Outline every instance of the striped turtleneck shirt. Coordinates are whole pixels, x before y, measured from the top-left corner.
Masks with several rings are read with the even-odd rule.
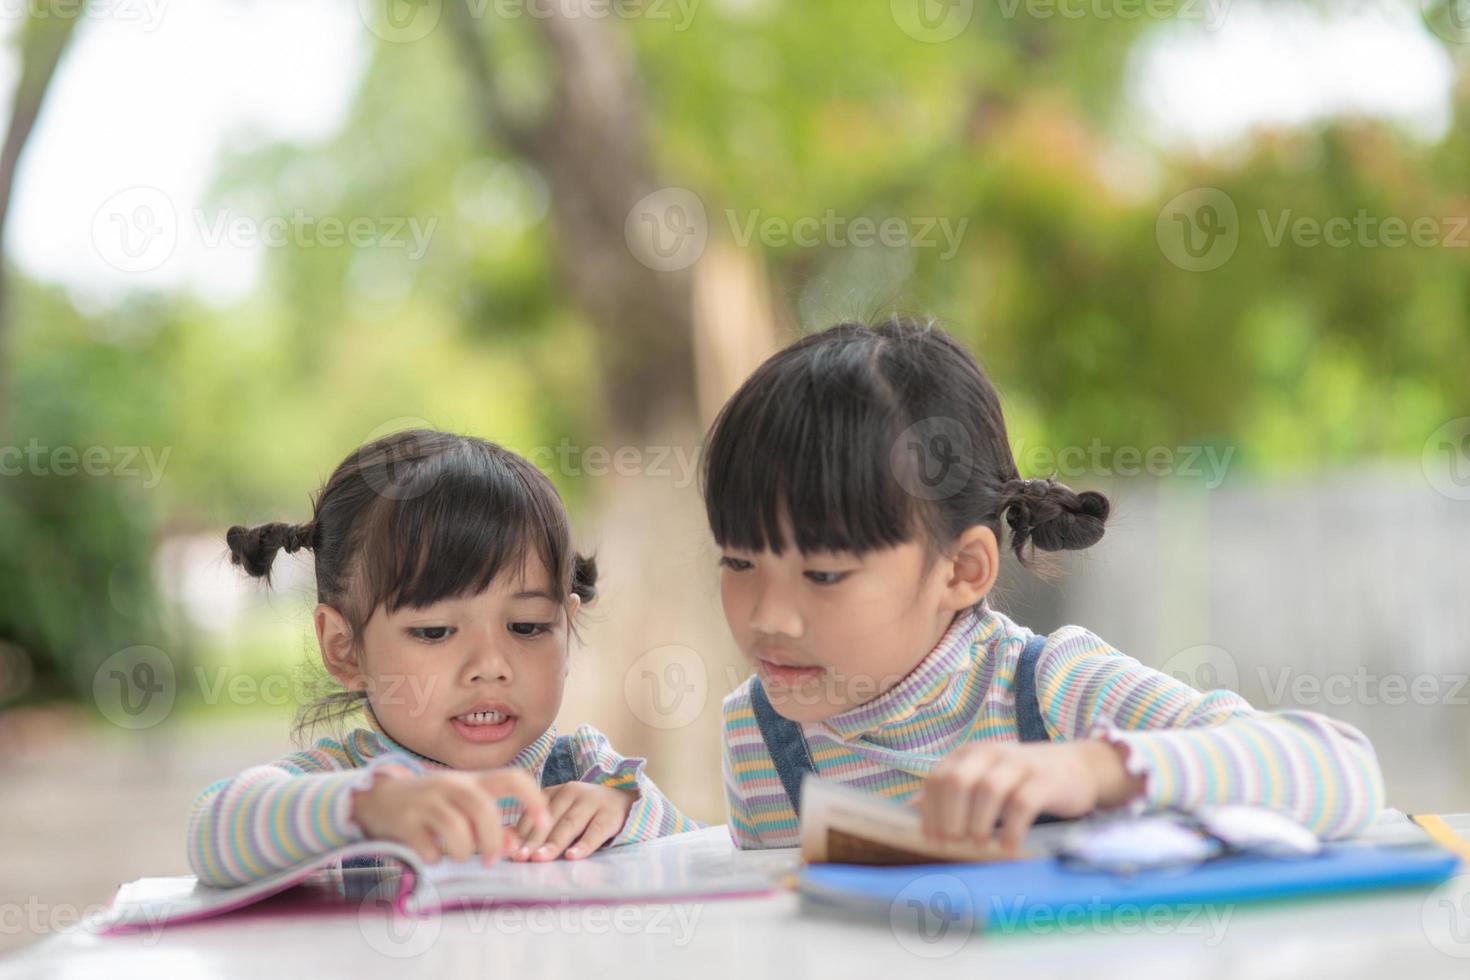
[[[352,791],[368,788],[379,765],[399,765],[415,773],[450,770],[448,766],[404,748],[379,729],[357,728],[341,739],[323,738],[308,748],[211,784],[197,796],[188,818],[187,847],[189,863],[203,885],[226,887],[254,882],[366,837],[351,817]],[[622,789],[637,789],[639,794],[620,832],[604,846],[633,843],[695,829],[701,825],[682,814],[644,773],[645,759],[619,756],[599,730],[584,724],[572,734],[577,780]],[[538,783],[557,736],[554,727],[518,753],[509,765],[526,770]],[[521,806],[511,798],[499,799],[503,825],[514,825],[521,816]]]
[[[1144,777],[1144,791],[1123,809],[1133,812],[1228,803],[1258,804],[1283,812],[1324,838],[1348,836],[1368,827],[1384,804],[1382,776],[1372,744],[1358,729],[1316,713],[1305,711],[1260,712],[1230,689],[1199,691],[1116,650],[1087,630],[1068,625],[1049,635],[1037,664],[1035,689],[1048,735],[1055,741],[1098,739],[1126,747],[1126,771]],[[824,720],[800,724],[818,776],[903,802],[914,802],[932,767],[957,747],[973,742],[1019,742],[1013,686],[1018,658],[1032,633],[993,609],[959,616],[936,646],[897,686],[872,700]],[[731,836],[742,849],[798,845],[798,822],[758,728],[751,703],[752,676],[723,701],[722,765]]]

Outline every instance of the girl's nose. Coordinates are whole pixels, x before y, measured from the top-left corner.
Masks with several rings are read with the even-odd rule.
[[[503,653],[498,637],[480,636],[469,654],[464,673],[466,682],[493,681],[508,682],[513,679],[513,672],[509,658]]]
[[[783,636],[795,639],[801,638],[803,631],[803,622],[795,606],[783,598],[776,589],[767,589],[759,595],[751,611],[749,622],[751,629],[760,634],[771,636]]]

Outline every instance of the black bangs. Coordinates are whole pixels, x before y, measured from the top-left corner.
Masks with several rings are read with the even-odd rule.
[[[267,581],[278,552],[312,551],[318,602],[334,607],[345,618],[359,651],[365,627],[380,607],[389,614],[404,608],[423,608],[445,600],[479,595],[502,573],[520,579],[538,557],[550,580],[525,582],[526,590],[545,590],[559,606],[577,595],[580,606],[596,600],[598,571],[595,560],[573,551],[567,513],[551,480],[524,457],[484,439],[426,428],[400,430],[356,448],[338,465],[313,497],[311,519],[298,525],[276,521],[252,527],[236,524],[225,532],[231,561],[250,575]],[[337,689],[301,707],[293,730],[298,743],[318,724],[341,721],[364,706],[366,692]],[[568,632],[576,634],[575,617],[568,616]]]
[[[549,588],[555,601],[565,600],[570,585],[572,558],[569,532],[560,499],[550,481],[528,461],[494,444],[461,437],[454,445],[402,471],[385,489],[364,525],[360,550],[370,611],[381,605],[390,613],[402,608],[422,608],[447,599],[479,594],[503,571],[518,576],[527,571],[529,557],[534,554],[544,564],[550,581],[525,583],[527,589]]]
[[[708,521],[717,545],[744,551],[781,553],[787,545],[781,518],[789,518],[795,546],[802,554],[823,551],[863,553],[913,541],[921,532],[922,515],[918,500],[906,491],[895,468],[894,446],[907,424],[878,365],[884,341],[865,326],[841,325],[805,339],[771,357],[746,381],[720,412],[706,440],[702,464]]]

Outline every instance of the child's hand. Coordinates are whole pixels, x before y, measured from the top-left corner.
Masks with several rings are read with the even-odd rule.
[[[369,838],[398,840],[410,846],[428,862],[436,862],[447,856],[458,861],[469,860],[477,850],[487,865],[516,843],[512,831],[502,827],[498,798],[511,797],[521,802],[531,825],[539,821],[549,826],[548,801],[541,787],[522,769],[502,769],[483,772],[440,772],[375,779],[371,787],[353,794],[352,817]]]
[[[954,751],[933,768],[920,797],[919,806],[925,835],[937,840],[964,840],[984,845],[992,839],[1000,823],[999,842],[1013,854],[1018,852],[1027,830],[1042,811],[1063,818],[1080,817],[1098,807],[1122,805],[1142,790],[1142,778],[1127,775],[1120,750],[1100,740],[1042,744],[972,743]]]
[[[569,859],[580,859],[592,853],[621,831],[638,793],[584,782],[570,782],[546,789],[552,819],[539,829],[524,817],[516,829],[522,842],[509,853],[513,860],[547,861],[563,856]]]

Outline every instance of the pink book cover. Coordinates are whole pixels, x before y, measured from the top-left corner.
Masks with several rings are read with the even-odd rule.
[[[578,861],[514,862],[503,860],[487,868],[478,861],[425,863],[408,848],[393,842],[359,842],[322,854],[257,882],[230,888],[207,887],[191,876],[145,878],[123,885],[91,927],[102,934],[156,929],[251,908],[263,915],[274,911],[338,913],[373,905],[389,907],[394,915],[420,916],[464,906],[686,901],[766,895],[778,890],[782,868],[736,851],[724,826],[716,826],[641,843],[608,848]],[[378,866],[342,869],[343,860],[375,858]]]

